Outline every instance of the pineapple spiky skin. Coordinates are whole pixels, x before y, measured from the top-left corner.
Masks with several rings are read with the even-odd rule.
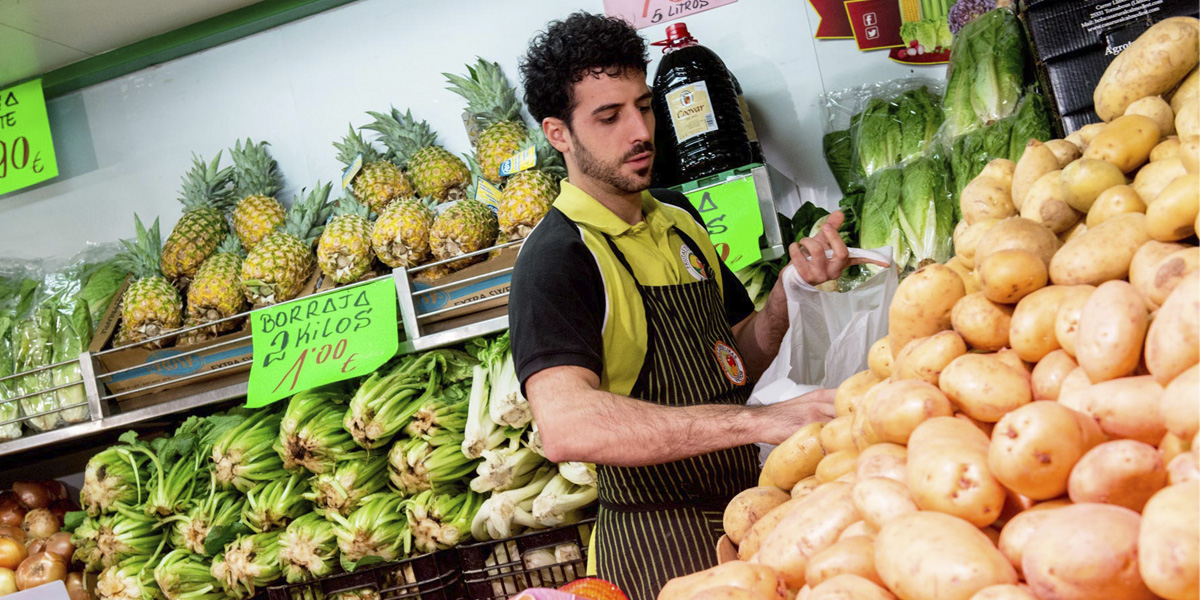
[[[372,234],[372,245],[381,262],[392,268],[412,268],[429,260],[432,256],[430,245],[430,233],[434,220],[434,214],[424,201],[414,198],[404,198],[390,205],[376,220]]]
[[[239,140],[231,151],[234,167],[234,183],[235,197],[240,198],[233,212],[233,230],[248,253],[263,239],[285,223],[286,213],[282,205],[274,196],[282,188],[276,161],[266,152],[267,142],[254,143],[248,138],[244,144]]]
[[[414,194],[414,185],[402,170],[393,163],[386,161],[377,161],[370,163],[366,163],[351,183],[351,192],[357,199],[376,213],[382,212],[384,208],[399,198],[410,197]]]
[[[476,148],[477,158],[485,178],[494,184],[499,185],[504,178],[500,174],[500,167],[507,160],[522,150],[527,136],[527,131],[524,125],[518,122],[510,121],[501,121],[486,128],[480,136],[478,144]]]
[[[527,133],[520,116],[521,103],[516,96],[516,89],[509,85],[498,63],[490,62],[480,58],[475,64],[467,66],[468,72],[466,76],[443,73],[451,85],[448,89],[468,100],[467,112],[481,130],[476,146],[476,155],[485,179],[498,186],[503,179],[499,173],[501,164],[522,149]]]
[[[121,240],[126,250],[118,258],[119,264],[134,275],[135,281],[126,289],[121,301],[122,329],[124,333],[118,338],[129,343],[134,343],[162,335],[179,328],[183,319],[183,303],[178,291],[161,273],[162,246],[158,219],[147,230],[135,214],[136,240]],[[149,347],[162,347],[165,339],[149,343]]]
[[[315,265],[313,245],[322,232],[331,211],[327,201],[331,185],[319,185],[302,200],[297,198],[288,214],[286,222],[281,230],[267,236],[249,253],[243,262],[241,275],[246,298],[255,308],[284,302],[298,296]]]
[[[229,228],[225,215],[231,204],[233,168],[220,169],[221,152],[214,158],[209,164],[197,156],[193,156],[193,166],[184,177],[180,200],[184,207],[184,213],[166,240],[161,257],[162,273],[181,289],[186,289],[196,271],[229,233]]]
[[[246,309],[246,302],[240,278],[243,259],[237,239],[233,237],[228,239],[198,270],[187,295],[187,323],[198,325],[234,316]],[[234,321],[226,321],[200,331],[204,331],[211,336],[233,330],[238,324]]]
[[[249,251],[253,251],[261,241],[285,223],[286,219],[286,211],[280,202],[275,198],[266,196],[248,196],[239,202],[233,213],[233,220],[234,230],[242,246]]]
[[[193,346],[216,338],[217,334],[212,331],[213,327],[202,327],[183,332],[176,338],[176,345],[180,347]],[[183,328],[188,329],[192,327],[203,325],[204,321],[200,320],[195,317],[189,315],[184,318]]]
[[[414,153],[409,160],[408,167],[418,194],[424,197],[433,197],[440,202],[453,201],[465,197],[465,189],[470,180],[470,174],[467,167],[461,159],[439,146],[428,146]]]
[[[482,203],[472,199],[465,199],[452,204],[435,219],[430,232],[430,243],[435,259],[442,261],[493,246],[499,233],[498,221],[496,215]],[[447,267],[453,272],[485,260],[487,256],[483,254],[448,263]]]
[[[375,255],[371,242],[372,224],[365,213],[365,207],[351,199],[343,199],[336,210],[338,211],[326,226],[318,242],[317,253],[318,264],[323,272],[339,284],[351,283],[360,279],[371,267],[374,262]]]
[[[549,210],[559,192],[559,184],[556,178],[539,170],[527,170],[515,174],[509,178],[502,192],[498,208],[498,219],[501,232],[508,241],[524,239]]]

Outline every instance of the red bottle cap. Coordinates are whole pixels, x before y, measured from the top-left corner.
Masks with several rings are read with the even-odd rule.
[[[664,53],[667,49],[680,48],[696,44],[696,41],[690,34],[685,23],[681,22],[668,25],[666,29],[667,39],[662,41],[654,42],[650,45],[664,47]]]

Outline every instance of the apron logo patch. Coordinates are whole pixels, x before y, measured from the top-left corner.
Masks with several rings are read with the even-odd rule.
[[[733,348],[722,342],[716,342],[714,349],[715,355],[719,365],[729,381],[738,386],[744,385],[747,378],[747,374],[741,357]]]
[[[708,278],[705,272],[705,268],[699,257],[694,253],[686,243],[681,245],[680,254],[682,262],[687,272],[697,280],[704,280]]]

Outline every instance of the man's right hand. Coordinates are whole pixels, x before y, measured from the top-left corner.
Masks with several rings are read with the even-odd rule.
[[[836,389],[821,389],[789,400],[761,408],[759,415],[762,426],[762,442],[775,445],[780,444],[803,426],[816,422],[825,423],[835,417],[834,403]]]

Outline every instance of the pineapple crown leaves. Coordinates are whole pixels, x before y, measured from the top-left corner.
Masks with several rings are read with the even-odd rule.
[[[499,64],[478,57],[475,66],[467,65],[468,75],[464,76],[447,73],[443,73],[450,85],[447,89],[463,97],[468,102],[467,111],[481,124],[483,129],[502,121],[516,121],[520,119],[521,102],[517,99],[515,88],[509,85]]]
[[[245,255],[244,249],[241,245],[239,238],[235,235],[227,235],[223,241],[218,246],[215,253],[222,253],[233,254],[240,257],[244,257]]]
[[[417,121],[411,114],[411,110],[402,113],[392,106],[389,114],[371,111],[367,113],[375,120],[362,128],[379,132],[379,138],[389,150],[388,158],[404,168],[415,153],[424,148],[436,145],[437,135],[426,121]]]
[[[257,195],[273,197],[283,188],[277,162],[267,152],[268,142],[255,143],[247,137],[244,146],[239,139],[231,151],[234,167],[233,177],[235,194],[238,199]]]
[[[136,238],[127,240],[119,240],[126,251],[116,256],[116,262],[119,267],[131,273],[138,279],[161,276],[161,238],[159,221],[157,217],[149,229],[144,226],[139,217],[135,214]]]
[[[234,201],[232,185],[234,171],[232,167],[220,168],[222,152],[218,152],[211,162],[207,162],[200,156],[193,154],[193,167],[184,175],[180,193],[180,201],[183,205],[185,213],[211,207],[223,212],[229,209]]]
[[[566,178],[567,174],[565,162],[561,153],[549,142],[541,128],[532,128],[529,133],[524,143],[524,148],[534,146],[537,158],[537,169],[559,180]]]
[[[473,154],[466,153],[462,155],[464,162],[467,166],[470,174],[470,183],[465,191],[465,198],[475,199],[478,187],[478,183],[483,177],[482,169]]]
[[[335,202],[332,212],[332,217],[347,215],[360,217],[364,219],[371,220],[371,212],[369,207],[349,196],[344,196]]]
[[[362,137],[361,133],[355,130],[350,124],[348,133],[340,142],[334,142],[333,146],[338,150],[337,159],[347,167],[352,163],[358,155],[362,153],[364,165],[379,161],[382,155],[373,145]]]
[[[300,240],[307,245],[311,246],[320,236],[333,209],[333,205],[327,201],[333,184],[322,184],[318,182],[316,186],[304,196],[304,190],[297,194],[291,207],[288,212],[286,220],[280,230]]]

